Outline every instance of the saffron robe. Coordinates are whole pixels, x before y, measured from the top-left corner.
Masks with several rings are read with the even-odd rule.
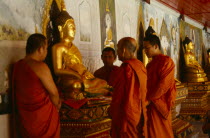
[[[106,80],[108,84],[112,86],[112,80],[114,79],[115,75],[117,72],[119,68],[119,67],[114,65],[110,70],[105,68],[104,66],[100,68],[94,72],[94,76],[101,79]]]
[[[147,109],[148,115],[148,137],[151,138],[173,138],[172,124],[171,115],[171,109],[174,104],[176,96],[176,89],[174,75],[175,66],[174,63],[170,57],[161,54],[156,56],[155,56],[149,64],[148,62],[147,69],[147,74],[148,78],[147,85],[147,91],[148,89],[147,97],[148,101],[151,101]]]
[[[147,136],[147,132],[146,121],[147,123],[146,106],[147,102],[146,101],[146,96],[147,90],[146,86],[147,80],[146,69],[143,64],[139,60],[135,59],[134,59],[124,61],[123,62],[120,68],[116,74],[115,75],[115,80],[113,84],[114,90],[112,97],[112,101],[110,107],[110,114],[112,119],[112,123],[111,134],[112,138],[134,138],[141,137],[143,134],[146,138]]]
[[[59,138],[60,136],[60,121],[58,112],[56,108],[51,101],[47,92],[40,80],[30,67],[24,60],[20,60],[14,65],[13,76],[13,105],[15,109],[15,113],[16,119],[18,119],[19,124],[15,124],[19,126],[17,126],[20,130],[20,134],[25,138],[25,137],[36,138],[48,138],[46,137],[55,138]]]

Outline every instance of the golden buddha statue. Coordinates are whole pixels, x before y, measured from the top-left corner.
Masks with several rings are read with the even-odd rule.
[[[57,27],[60,35],[60,41],[52,47],[53,68],[56,76],[58,76],[58,84],[61,88],[61,89],[64,94],[64,98],[82,99],[86,96],[84,96],[85,92],[89,93],[90,94],[101,95],[106,94],[109,90],[109,86],[108,86],[106,81],[94,77],[86,68],[83,64],[82,61],[82,57],[80,52],[78,49],[72,42],[74,40],[75,34],[75,28],[74,19],[70,16],[66,10],[62,10],[58,16],[55,20],[55,27]]]
[[[202,82],[207,81],[207,78],[205,73],[204,72],[204,71],[196,59],[196,58],[193,52],[191,52],[195,49],[194,48],[192,41],[187,37],[185,37],[185,41],[184,39],[183,43],[185,50],[184,57],[185,63],[185,67],[182,69],[184,69],[183,74],[184,75],[183,80],[185,82]]]
[[[110,10],[109,7],[108,2],[107,0],[106,7],[106,13],[105,17],[106,31],[106,37],[104,43],[104,47],[111,47],[115,49],[114,47],[114,43],[112,39],[113,39],[112,31],[111,24],[112,21],[111,20]]]

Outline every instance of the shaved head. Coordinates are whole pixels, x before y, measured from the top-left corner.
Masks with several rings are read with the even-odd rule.
[[[125,37],[123,38],[118,41],[117,48],[118,48],[117,51],[119,60],[121,60],[121,61],[129,59],[134,58],[134,54],[137,48],[137,43],[135,39],[130,37]]]
[[[135,39],[131,37],[125,37],[121,39],[120,39],[118,43],[119,46],[117,47],[121,49],[122,47],[122,49],[125,48],[131,53],[134,53],[136,51],[137,47],[137,43]]]

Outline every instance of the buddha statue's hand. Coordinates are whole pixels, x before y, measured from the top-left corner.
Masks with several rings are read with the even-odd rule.
[[[82,76],[83,79],[94,79],[95,78],[92,73],[88,72],[90,71],[85,70]]]
[[[83,75],[86,70],[86,68],[81,64],[75,64],[70,66],[67,68],[75,71],[79,73],[77,74]]]
[[[196,67],[198,71],[203,71],[202,67],[198,64],[198,61],[196,65],[195,63],[195,67]]]

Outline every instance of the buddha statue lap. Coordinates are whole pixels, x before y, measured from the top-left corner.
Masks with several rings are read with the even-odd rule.
[[[207,81],[207,79],[206,75],[204,71],[196,59],[196,58],[193,52],[192,52],[194,48],[192,41],[187,37],[185,37],[185,41],[184,39],[183,43],[185,50],[184,57],[185,61],[185,65],[183,69],[184,70],[183,73],[184,76],[183,79],[184,82],[202,82]]]
[[[58,84],[64,94],[64,98],[69,99],[67,98],[76,99],[83,99],[85,96],[85,92],[86,92],[95,96],[96,95],[103,95],[109,92],[109,88],[110,88],[107,84],[107,82],[98,78],[95,78],[86,68],[83,64],[82,61],[82,57],[80,52],[78,49],[72,42],[74,40],[75,34],[75,28],[74,19],[70,16],[66,10],[62,10],[58,16],[55,21],[55,27],[57,27],[60,35],[60,41],[54,45],[53,44],[52,50],[53,66],[55,74],[59,78],[58,80]]]

